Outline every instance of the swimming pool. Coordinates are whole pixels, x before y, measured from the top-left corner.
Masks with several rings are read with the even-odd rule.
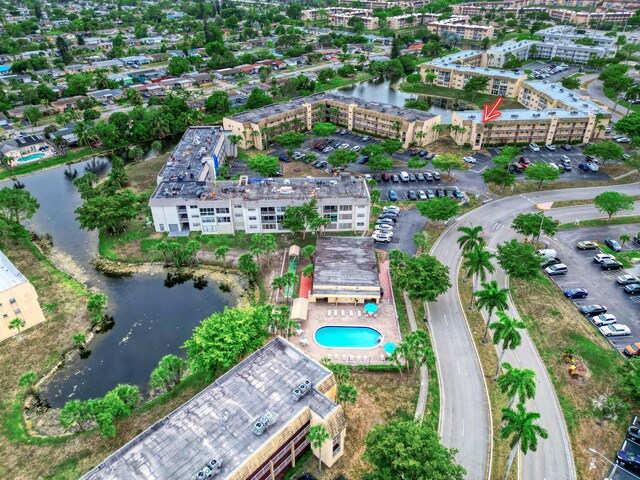
[[[35,153],[22,157],[20,157],[17,161],[20,163],[36,160],[41,158],[45,156],[45,154],[43,153]]]
[[[378,331],[373,328],[364,326],[325,326],[317,329],[314,335],[315,342],[320,346],[328,348],[347,348],[368,349],[373,348],[381,344],[384,336]]]

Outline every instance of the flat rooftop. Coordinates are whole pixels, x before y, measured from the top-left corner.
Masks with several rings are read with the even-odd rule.
[[[314,285],[313,293],[317,293],[316,285],[326,285],[352,287],[358,286],[367,287],[379,287],[380,283],[377,265],[377,257],[375,253],[373,239],[369,237],[339,237],[324,236],[316,238],[316,252],[313,281]]]
[[[583,97],[574,91],[565,88],[559,83],[551,83],[544,81],[529,81],[525,82],[525,88],[528,87],[532,88],[539,92],[543,93],[565,104],[569,108],[594,113],[608,113],[608,112],[592,101]]]
[[[526,78],[526,74],[522,73],[516,73],[510,70],[472,66],[461,65],[444,61],[446,59],[435,59],[428,63],[428,65],[443,68],[447,68],[461,72],[474,73],[495,77],[509,78],[515,80],[523,78]]]
[[[4,291],[26,282],[28,281],[24,276],[6,256],[1,250],[0,252],[0,291]]]
[[[216,149],[219,143],[220,138],[225,132],[219,127],[200,126],[196,127],[192,126],[185,131],[180,141],[176,146],[165,164],[160,171],[158,175],[163,181],[194,180],[198,179],[205,165],[203,159],[212,158],[213,154],[217,154]]]
[[[539,42],[532,40],[527,40],[515,41],[511,40],[513,41],[508,41],[498,46],[492,46],[488,52],[488,53],[495,52],[502,52],[504,53],[528,47]]]
[[[467,59],[474,58],[482,56],[483,51],[463,50],[425,63],[421,65],[429,66],[433,61],[438,60],[447,63],[453,63]]]
[[[356,105],[361,108],[400,117],[410,122],[418,120],[428,120],[435,117],[436,115],[423,111],[414,109],[399,107],[383,103],[365,100],[353,97],[348,97],[333,93],[325,92],[303,97],[298,97],[286,102],[272,104],[260,108],[232,115],[227,118],[240,122],[246,122],[257,123],[261,120],[273,116],[301,108],[305,104],[314,104],[324,102],[328,100],[342,103],[346,105]]]
[[[588,116],[587,112],[576,110],[569,110],[561,108],[537,110],[517,109],[501,110],[502,116],[491,122],[498,124],[505,121],[532,120],[543,120],[554,116],[558,118],[584,118]],[[458,111],[453,113],[458,115],[465,120],[471,120],[475,123],[480,123],[482,119],[483,110],[468,110],[464,111]]]
[[[179,198],[204,201],[210,200],[240,199],[249,201],[291,199],[308,201],[313,198],[369,198],[368,190],[363,178],[356,178],[346,174],[345,176],[329,178],[325,177],[317,178],[312,177],[302,178],[261,178],[251,179],[247,182],[239,181],[220,181],[215,183],[210,181],[164,181],[158,185],[151,199]]]
[[[212,459],[217,459],[223,466],[215,479],[226,479],[304,410],[309,409],[324,418],[339,406],[314,388],[332,373],[280,337],[276,338],[248,357],[190,400],[133,439],[84,476],[83,480],[128,480],[133,479],[162,480],[190,479]],[[268,412],[275,421],[259,436],[252,431],[255,422]],[[292,390],[304,380],[309,380],[313,388],[297,402],[291,399]]]

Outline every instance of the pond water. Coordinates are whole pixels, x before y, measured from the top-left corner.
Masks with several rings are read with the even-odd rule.
[[[109,297],[108,312],[115,320],[114,328],[95,337],[88,347],[91,352],[88,358],[69,361],[43,389],[42,394],[54,407],[60,407],[69,399],[86,399],[103,395],[120,383],[136,384],[146,391],[150,373],[164,355],[171,353],[184,355],[181,346],[201,320],[225,307],[234,305],[236,300],[232,294],[221,291],[218,284],[210,281],[205,284],[189,280],[181,284],[165,283],[165,274],[138,274],[120,278],[108,277],[95,270],[90,262],[97,252],[97,233],[80,229],[73,211],[82,203],[67,171],[77,171],[78,177],[90,170],[101,176],[107,174],[110,167],[106,158],[98,157],[69,166],[61,166],[19,177],[27,190],[38,199],[41,208],[26,226],[38,234],[51,233],[55,249],[65,257],[73,259],[89,287],[95,287]],[[0,182],[0,187],[12,185],[12,181]],[[159,153],[147,151],[146,159]],[[165,148],[172,148],[175,142],[168,142]]]
[[[404,107],[406,100],[414,99],[418,98],[431,101],[431,107],[429,112],[441,116],[442,124],[450,124],[452,112],[455,111],[477,108],[475,106],[466,104],[455,99],[449,98],[426,95],[422,95],[407,93],[400,90],[399,85],[405,80],[401,78],[396,79],[374,79],[334,90],[334,92],[344,96],[353,97]]]

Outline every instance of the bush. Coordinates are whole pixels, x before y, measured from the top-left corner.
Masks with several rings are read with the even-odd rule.
[[[409,159],[407,165],[410,168],[421,168],[427,165],[428,164],[428,160],[424,160],[424,159],[418,156],[414,156],[410,158]]]

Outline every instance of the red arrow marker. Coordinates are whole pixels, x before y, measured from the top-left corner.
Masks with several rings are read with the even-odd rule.
[[[503,100],[503,97],[498,97],[492,105],[484,104],[483,114],[482,118],[482,122],[485,123],[500,117],[501,113],[497,111]]]

